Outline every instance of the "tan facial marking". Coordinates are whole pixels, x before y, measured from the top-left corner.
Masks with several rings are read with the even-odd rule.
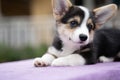
[[[64,24],[66,25],[66,30],[68,30],[70,32],[76,31],[74,30],[78,27],[76,25],[76,27],[71,29],[70,22],[73,21],[78,21],[76,22],[80,23],[80,19],[81,20],[79,16],[75,16],[75,17],[69,19],[67,23],[68,24]]]
[[[92,26],[90,28],[92,29],[89,31],[94,30],[96,29],[96,23],[95,25],[90,17],[87,22],[87,25],[91,26],[90,25]]]
[[[75,20],[78,21],[79,24],[81,20],[79,16],[75,16],[75,17],[69,19],[68,22],[68,23]]]
[[[88,23],[92,23],[92,19],[88,19]]]
[[[90,25],[94,26],[93,23],[92,19],[88,19],[87,25],[88,24],[92,24]]]
[[[66,26],[66,30],[70,32],[74,32],[77,27],[72,29],[71,28],[69,24],[65,24]]]
[[[78,21],[76,22],[80,23],[80,17],[78,16],[74,16],[76,17],[70,18],[67,22],[67,24],[65,24],[67,29],[71,30],[69,31],[74,31],[75,30],[77,26],[76,27],[71,29],[70,22],[73,21]]]
[[[90,42],[92,42],[93,41],[94,31],[95,30],[91,30],[90,33]]]

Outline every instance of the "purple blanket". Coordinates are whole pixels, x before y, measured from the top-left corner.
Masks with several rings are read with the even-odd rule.
[[[0,80],[120,80],[120,62],[106,63],[102,63],[93,65],[89,65],[73,67],[41,67],[37,68],[33,66],[32,61],[33,60],[24,60],[26,61],[21,61],[6,63],[1,63],[0,66]]]

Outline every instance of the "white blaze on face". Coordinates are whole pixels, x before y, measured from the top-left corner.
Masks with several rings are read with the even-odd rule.
[[[80,6],[78,7],[84,11],[84,18],[80,25],[74,32],[72,36],[73,43],[74,42],[81,42],[79,38],[79,35],[82,34],[86,35],[87,36],[87,40],[83,43],[88,44],[89,42],[89,31],[87,27],[87,22],[90,15],[88,9],[84,7]]]

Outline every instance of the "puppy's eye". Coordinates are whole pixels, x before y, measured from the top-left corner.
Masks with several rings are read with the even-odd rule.
[[[71,21],[70,24],[71,28],[76,27],[78,26],[78,22],[76,21]]]
[[[93,29],[93,25],[91,24],[87,24],[87,26],[89,30]]]

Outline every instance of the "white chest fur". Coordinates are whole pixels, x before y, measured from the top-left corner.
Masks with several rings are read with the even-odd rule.
[[[60,51],[58,50],[54,47],[53,46],[49,47],[48,52],[57,56],[57,57],[61,57],[66,56],[71,54],[75,51],[79,49],[80,49],[80,45],[78,44],[72,43],[74,42],[64,40],[63,42],[63,46],[61,50]]]

